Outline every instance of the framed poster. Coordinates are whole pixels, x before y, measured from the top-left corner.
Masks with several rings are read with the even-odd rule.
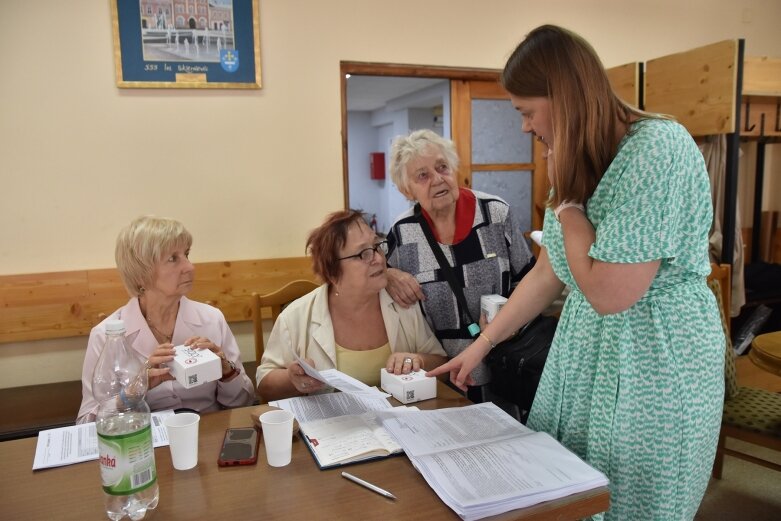
[[[111,7],[117,86],[121,88],[245,88],[256,89],[261,87],[258,0],[110,0]]]

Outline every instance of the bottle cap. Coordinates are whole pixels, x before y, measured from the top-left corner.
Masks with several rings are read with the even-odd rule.
[[[110,319],[112,320],[107,320],[105,324],[105,328],[107,333],[124,333],[125,331],[124,321],[120,319]]]

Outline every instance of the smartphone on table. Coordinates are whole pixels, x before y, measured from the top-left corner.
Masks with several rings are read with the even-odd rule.
[[[256,464],[259,439],[257,430],[253,427],[243,427],[241,428],[228,428],[226,431],[218,460],[218,466],[249,465]]]

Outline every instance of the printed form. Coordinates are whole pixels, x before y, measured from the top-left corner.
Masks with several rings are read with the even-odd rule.
[[[33,466],[33,470],[62,466],[98,459],[98,443],[96,426],[93,422],[66,427],[44,430],[39,432]],[[152,425],[153,447],[167,446],[169,442],[166,428],[163,423],[163,417],[174,414],[173,410],[152,412]]]

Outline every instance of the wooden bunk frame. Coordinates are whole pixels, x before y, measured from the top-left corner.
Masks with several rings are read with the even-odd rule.
[[[607,71],[613,90],[627,103],[647,111],[672,115],[695,137],[726,134],[728,144],[725,183],[725,202],[722,228],[723,232],[722,263],[733,265],[734,235],[736,216],[739,141],[744,139],[757,141],[757,151],[752,240],[752,259],[759,258],[762,219],[761,214],[765,148],[767,143],[781,141],[781,58],[757,57],[744,57],[744,39],[728,40],[651,60],[644,64],[636,62],[614,67]]]
[[[744,39],[724,41],[647,61],[645,65],[643,106],[644,110],[672,115],[696,137],[721,134],[727,134],[727,159],[725,181],[725,199],[723,221],[722,263],[732,265],[735,239],[739,144],[741,139],[757,141],[756,182],[752,242],[752,258],[759,258],[765,144],[781,139],[781,58],[744,57]]]

